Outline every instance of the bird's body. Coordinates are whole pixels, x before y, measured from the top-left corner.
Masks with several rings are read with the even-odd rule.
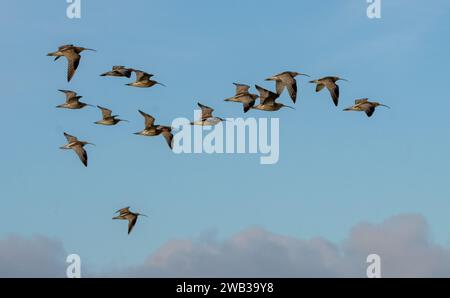
[[[137,135],[146,136],[146,137],[157,136],[162,134],[170,148],[172,149],[173,134],[171,133],[172,129],[172,128],[168,126],[156,125],[154,124],[155,120],[155,118],[148,114],[140,110],[139,109],[139,113],[144,117],[145,121],[145,127],[142,131],[134,133]]]
[[[297,98],[297,82],[295,78],[295,77],[301,75],[310,77],[308,75],[296,72],[288,71],[281,73],[266,79],[268,81],[275,81],[276,83],[276,93],[280,96],[284,90],[286,87],[293,102],[295,103]]]
[[[100,75],[102,76],[121,77],[125,77],[130,78],[132,73],[135,70],[131,68],[127,68],[124,66],[113,66],[111,71],[106,72]]]
[[[55,107],[58,107],[56,108],[75,109],[81,109],[87,106],[92,106],[92,105],[78,101],[83,97],[81,96],[77,96],[77,93],[73,91],[67,90],[58,90],[61,92],[65,94],[66,96],[66,102]]]
[[[235,96],[225,99],[225,101],[230,102],[235,102],[242,103],[244,112],[245,113],[254,106],[256,100],[259,96],[255,94],[252,94],[249,92],[250,86],[242,84],[234,83],[236,87],[236,91]]]
[[[75,46],[71,44],[68,45],[64,45],[59,47],[57,51],[53,52],[47,54],[47,56],[51,56],[55,57],[55,61],[59,59],[61,57],[65,57],[68,62],[68,66],[67,79],[69,83],[78,67],[81,58],[80,53],[87,50],[94,51],[96,51],[95,50],[87,48]]]
[[[81,141],[80,142],[77,138],[66,133],[63,134],[66,138],[68,142],[67,144],[59,148],[62,149],[71,149],[75,151],[75,152],[79,157],[83,164],[87,167],[88,163],[88,157],[86,152],[83,147],[88,144],[93,145],[93,144],[87,142]]]
[[[120,116],[116,115],[112,115],[112,111],[109,109],[100,106],[96,106],[102,111],[102,115],[103,119],[96,122],[94,123],[100,125],[112,126],[117,124],[122,121],[128,122],[127,121],[127,120],[116,118]]]
[[[368,117],[371,117],[375,111],[376,107],[381,106],[383,106],[389,108],[389,107],[383,104],[376,102],[370,102],[367,97],[363,99],[359,99],[355,100],[355,104],[351,107],[344,109],[344,111],[354,111],[365,112]]]
[[[285,105],[281,103],[277,103],[276,101],[279,97],[279,94],[273,92],[257,85],[255,85],[256,88],[260,94],[260,104],[257,105],[251,108],[263,111],[277,111],[284,107],[293,109],[292,107]]]
[[[312,83],[316,84],[316,92],[319,92],[325,87],[329,90],[330,94],[335,105],[336,106],[338,106],[339,100],[339,86],[335,83],[340,80],[344,81],[348,81],[346,80],[338,77],[334,77],[330,76],[329,77],[325,77],[317,80],[310,81],[310,83]]]
[[[198,105],[201,109],[201,119],[190,123],[192,124],[190,125],[205,126],[214,126],[226,120],[212,115],[214,109],[211,108],[200,103],[198,103]]]
[[[139,216],[144,216],[148,217],[144,214],[136,213],[130,211],[129,208],[131,207],[125,207],[115,212],[120,214],[119,215],[112,218],[114,220],[128,220],[128,234],[130,234],[134,227],[136,223]]]
[[[153,87],[153,86],[158,84],[159,85],[166,86],[154,80],[149,79],[154,76],[151,74],[141,71],[137,70],[133,70],[136,74],[136,81],[125,85],[134,87],[143,88],[148,88]]]

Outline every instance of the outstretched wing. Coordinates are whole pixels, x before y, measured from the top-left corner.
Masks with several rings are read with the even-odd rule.
[[[139,113],[144,117],[145,121],[145,127],[148,128],[152,127],[154,126],[155,118],[148,114],[140,110],[139,109]]]
[[[130,234],[134,227],[137,221],[138,216],[135,215],[131,216],[131,214],[128,218],[129,223],[128,224],[128,234]]]
[[[170,148],[171,149],[172,149],[173,141],[173,135],[170,130],[171,129],[163,129],[162,134],[165,139],[167,143]]]
[[[146,81],[150,79],[153,75],[143,71],[135,70],[134,71],[136,74],[136,79],[137,83],[139,81]]]
[[[293,102],[295,103],[297,98],[297,83],[295,79],[290,76],[283,76],[282,79],[283,84],[287,87],[289,94]]]
[[[371,105],[367,105],[367,107],[364,107],[364,110],[368,117],[370,117],[374,114],[375,110],[375,107]]]
[[[233,83],[236,87],[236,95],[243,94],[249,93],[248,92],[250,88],[250,86],[244,84],[234,83]]]
[[[355,103],[356,105],[368,102],[368,98],[362,98],[364,99],[359,99],[355,100]]]
[[[76,153],[77,154],[84,165],[85,166],[87,167],[88,165],[88,157],[86,152],[82,146],[80,145],[76,145],[78,146],[73,146],[72,148]]]
[[[275,101],[279,96],[279,95],[257,85],[255,85],[256,88],[260,94],[260,101],[262,105],[270,105],[274,103]]]
[[[111,110],[100,106],[96,106],[101,110],[103,117],[103,119],[106,119],[111,118],[112,112]]]
[[[76,98],[77,94],[76,92],[69,90],[64,90],[61,89],[57,90],[65,94],[66,98],[66,102],[69,102],[71,99]]]
[[[64,132],[64,136],[65,136],[69,144],[70,143],[77,142],[78,140],[77,138]]]
[[[115,212],[116,213],[120,213],[121,215],[123,214],[127,214],[131,211],[129,211],[130,207],[126,207],[121,209],[120,209]]]
[[[339,98],[339,86],[333,82],[331,81],[327,81],[326,86],[329,91],[335,105],[336,106],[338,106]]]
[[[80,60],[81,56],[72,49],[64,51],[64,56],[67,58],[68,62],[68,66],[67,79],[69,83],[78,67]]]
[[[204,120],[208,119],[212,117],[212,112],[213,114],[214,109],[211,108],[200,103],[198,103],[198,105],[201,109],[202,114],[201,119]]]

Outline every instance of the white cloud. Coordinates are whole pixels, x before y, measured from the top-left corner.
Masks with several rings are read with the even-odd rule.
[[[429,238],[428,224],[421,215],[402,215],[393,217],[380,224],[361,223],[355,226],[350,232],[346,240],[339,244],[335,244],[323,238],[305,239],[283,236],[258,228],[248,229],[224,241],[218,241],[211,237],[205,237],[195,240],[173,240],[168,242],[157,251],[149,256],[143,263],[132,267],[125,267],[100,274],[104,276],[150,277],[365,277],[367,255],[375,253],[380,255],[382,260],[381,270],[384,277],[450,277],[450,248],[433,243]],[[0,240],[0,277],[63,277],[66,269],[65,259],[66,253],[61,243],[44,237],[28,239],[14,236]]]
[[[323,238],[307,240],[278,235],[259,228],[250,229],[238,234],[223,242],[199,240],[200,241],[184,240],[170,241],[153,254],[142,264],[125,271],[118,275],[157,277],[155,276],[174,277],[365,277],[367,265],[365,260],[369,254],[376,253],[382,257],[382,272],[384,277],[450,277],[450,249],[432,243],[429,239],[428,227],[423,217],[419,215],[403,215],[390,218],[382,224],[363,223],[354,227],[345,241],[338,246]]]
[[[63,277],[65,273],[65,252],[63,246],[60,242],[44,237],[36,237],[28,239],[17,236],[10,236],[0,240],[0,277]]]

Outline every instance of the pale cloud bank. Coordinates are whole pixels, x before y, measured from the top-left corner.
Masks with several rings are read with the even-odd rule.
[[[207,238],[193,240],[172,240],[150,255],[142,264],[117,269],[102,276],[147,277],[365,277],[367,265],[366,261],[367,255],[376,253],[381,256],[381,266],[383,277],[450,277],[450,248],[433,243],[430,239],[427,222],[421,215],[403,215],[390,218],[381,224],[362,223],[355,226],[350,232],[346,240],[337,245],[323,238],[303,239],[275,234],[260,228],[250,228],[223,241]],[[64,276],[66,254],[62,245],[58,242],[42,237],[26,239],[15,236],[0,240],[0,276]]]

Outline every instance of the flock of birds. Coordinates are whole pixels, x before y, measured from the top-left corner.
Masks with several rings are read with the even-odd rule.
[[[228,102],[236,102],[242,104],[244,113],[252,109],[271,112],[286,108],[294,108],[277,101],[286,88],[292,101],[295,105],[297,98],[297,76],[310,76],[299,72],[287,71],[267,78],[266,81],[275,81],[276,93],[257,85],[254,86],[260,95],[250,93],[250,86],[243,84],[234,83],[236,88],[234,97],[224,99]],[[100,76],[131,78],[133,72],[136,77],[134,81],[125,85],[140,88],[149,88],[157,85],[166,86],[152,79],[154,75],[143,71],[123,66],[113,66],[111,71],[105,72]],[[70,44],[61,46],[54,52],[48,53],[47,56],[53,56],[55,61],[62,57],[66,58],[68,63],[67,74],[67,82],[71,81],[79,65],[82,51],[95,51],[95,50]],[[173,142],[172,127],[155,124],[155,117],[139,110],[145,121],[145,126],[143,130],[134,134],[144,136],[157,136],[162,135],[171,149]],[[337,82],[346,80],[335,75],[309,81],[316,85],[316,92],[321,92],[325,87],[329,92],[335,106],[339,105],[339,86]],[[61,149],[71,149],[77,154],[84,166],[88,166],[88,157],[84,145],[95,145],[81,140],[76,137],[64,132],[67,142]],[[198,102],[201,112],[200,119],[193,121],[190,125],[213,126],[226,120],[213,115],[214,109]],[[368,117],[372,116],[378,106],[389,107],[378,102],[373,102],[366,98],[355,100],[355,104],[343,110],[365,112]],[[79,101],[83,96],[78,96],[76,92],[68,90],[58,90],[65,94],[66,98],[65,103],[58,105],[57,108],[74,109],[80,109],[92,105]],[[116,211],[120,214],[112,219],[128,220],[128,234],[131,232],[139,216],[147,216],[146,215],[130,211],[130,206]],[[114,115],[110,109],[100,106],[96,106],[101,110],[102,118],[94,124],[112,126],[126,120],[120,119],[118,115]],[[259,104],[255,103],[259,97]]]

